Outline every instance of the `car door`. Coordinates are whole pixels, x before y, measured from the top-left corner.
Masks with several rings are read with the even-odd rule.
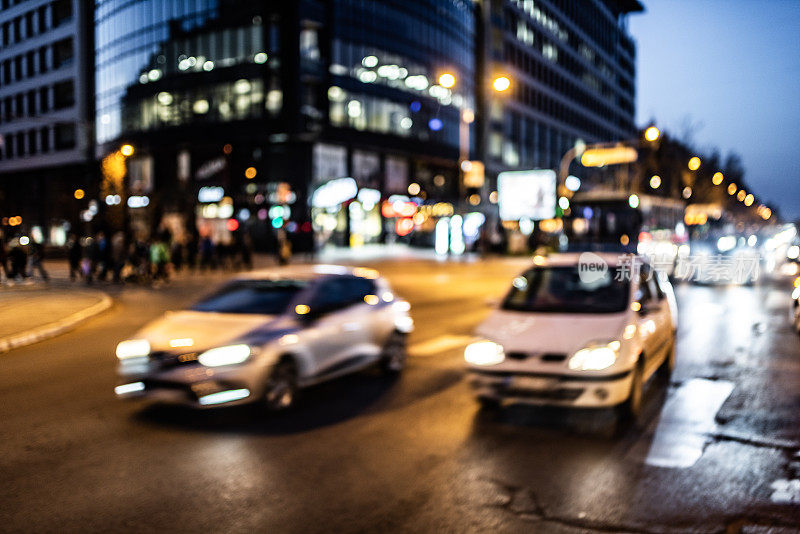
[[[670,314],[670,305],[666,294],[659,284],[659,278],[660,274],[656,270],[651,268],[648,278],[651,293],[657,303],[652,310],[653,319],[656,325],[656,334],[655,338],[658,344],[657,350],[659,354],[659,358],[665,354],[670,343],[673,329]]]
[[[307,334],[309,340],[307,344],[312,354],[316,369],[315,375],[322,376],[335,372],[348,365],[354,354],[353,348],[361,343],[364,335],[360,318],[362,305],[368,307],[363,298],[359,296],[351,277],[337,276],[319,282],[311,301],[311,318]]]
[[[345,349],[346,356],[354,358],[376,356],[380,349],[380,338],[385,337],[381,335],[383,330],[380,316],[387,313],[388,308],[381,305],[381,301],[377,294],[378,292],[375,281],[371,279],[355,276],[347,278],[348,291],[350,298],[350,304],[340,312],[345,316],[343,326],[349,333],[350,346]]]
[[[655,279],[656,275],[649,265],[643,264],[640,272],[639,289],[641,310],[639,324],[648,365],[648,374],[658,366],[663,359],[671,334],[668,303],[665,295],[659,288]]]

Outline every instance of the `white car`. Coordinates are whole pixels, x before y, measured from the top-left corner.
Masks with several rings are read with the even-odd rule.
[[[187,310],[168,312],[117,346],[118,370],[121,382],[114,390],[119,398],[144,397],[202,407],[262,402],[272,409],[285,409],[292,405],[299,389],[377,364],[388,373],[400,373],[406,360],[406,336],[413,328],[409,303],[396,297],[385,280],[372,269],[319,265],[281,268],[242,275]]]
[[[634,417],[641,408],[643,384],[661,367],[667,374],[673,369],[677,312],[673,289],[667,278],[657,274],[642,256],[585,253],[556,255],[544,259],[516,278],[501,305],[476,329],[480,338],[466,347],[465,356],[471,384],[478,399],[485,406],[498,406],[505,400],[523,403],[583,407],[618,407],[623,414]]]

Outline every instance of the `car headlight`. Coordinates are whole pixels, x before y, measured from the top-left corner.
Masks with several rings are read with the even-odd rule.
[[[482,341],[472,343],[466,347],[464,355],[466,362],[475,365],[485,366],[498,364],[504,361],[505,357],[503,347],[496,343],[489,341]]]
[[[116,356],[121,360],[130,358],[146,356],[149,355],[151,348],[149,342],[144,339],[136,339],[132,340],[126,340],[119,343],[116,348]]]
[[[568,367],[573,370],[602,370],[612,366],[616,361],[618,352],[620,345],[620,341],[613,341],[607,345],[593,346],[579,350],[572,356],[568,362]]]
[[[251,347],[245,344],[238,344],[210,349],[202,353],[198,358],[199,363],[208,367],[214,367],[238,364],[247,360],[251,354]]]

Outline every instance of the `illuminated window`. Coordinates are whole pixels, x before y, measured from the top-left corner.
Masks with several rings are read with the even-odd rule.
[[[300,54],[302,58],[313,60],[318,60],[320,56],[320,53],[318,45],[318,34],[316,29],[310,28],[306,28],[301,31],[299,36],[300,46]]]

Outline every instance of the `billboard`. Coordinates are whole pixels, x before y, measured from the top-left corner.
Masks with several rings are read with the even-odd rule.
[[[556,205],[556,172],[547,168],[537,170],[511,171],[499,173],[498,178],[498,196],[499,212],[501,220],[516,221],[525,218],[536,220],[549,219],[555,217]]]

